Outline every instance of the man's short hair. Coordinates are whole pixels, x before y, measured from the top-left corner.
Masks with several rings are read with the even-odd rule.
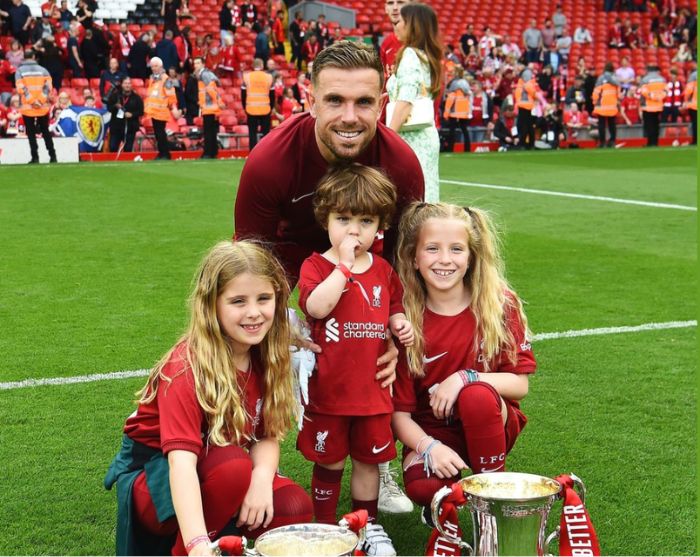
[[[341,213],[348,211],[354,215],[369,215],[379,217],[379,229],[385,230],[389,225],[395,210],[397,196],[395,186],[383,172],[375,168],[355,163],[347,166],[331,169],[317,186],[314,198],[314,213],[318,223],[327,230],[329,214],[333,212]]]
[[[253,69],[258,70],[259,70],[263,69],[264,65],[263,60],[260,58],[255,58],[253,62]]]
[[[373,47],[352,41],[343,40],[337,42],[321,51],[314,60],[311,75],[312,84],[316,86],[318,82],[318,77],[322,70],[326,68],[349,69],[372,69],[377,72],[380,80],[380,89],[383,89],[384,83],[384,70],[380,59]]]

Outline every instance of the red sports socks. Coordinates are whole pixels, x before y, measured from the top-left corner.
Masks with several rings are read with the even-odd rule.
[[[337,470],[333,470],[326,468],[318,464],[314,464],[311,484],[314,516],[317,522],[328,524],[336,524],[337,520],[336,515],[338,502],[340,494],[343,469]]]
[[[505,470],[506,448],[506,438],[501,409],[501,398],[492,386],[482,382],[474,382],[463,388],[458,397],[456,405],[460,418],[466,441],[469,463],[474,474],[501,471]]]

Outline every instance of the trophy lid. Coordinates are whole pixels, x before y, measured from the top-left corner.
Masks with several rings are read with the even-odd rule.
[[[340,526],[311,523],[307,523],[278,527],[263,534],[255,541],[255,549],[260,555],[267,556],[303,555],[308,556],[332,556],[349,555],[358,543],[359,539],[355,533],[347,528]]]
[[[542,476],[532,474],[512,472],[496,472],[490,473],[477,474],[465,478],[460,481],[464,493],[476,496],[483,499],[524,501],[557,495],[561,489],[561,485],[555,480]]]

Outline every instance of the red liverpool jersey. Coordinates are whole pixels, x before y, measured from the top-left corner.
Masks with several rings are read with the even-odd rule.
[[[208,427],[205,414],[197,399],[192,371],[186,359],[187,344],[183,341],[172,353],[162,372],[171,382],[160,380],[156,397],[150,404],[139,404],[136,411],[127,420],[123,432],[133,440],[162,451],[166,454],[173,450],[186,450],[199,455],[206,441]],[[262,367],[253,351],[251,355],[251,368],[249,372],[238,371],[238,384],[245,394],[244,406],[249,417],[245,433],[249,436],[259,439],[264,436],[264,425],[262,416],[263,394]]]
[[[295,284],[303,261],[315,251],[322,253],[329,248],[328,234],[317,224],[313,211],[312,199],[317,185],[330,166],[320,153],[315,136],[315,119],[307,112],[285,122],[265,137],[250,154],[243,168],[235,204],[235,235],[237,239],[255,238],[270,242],[275,253],[281,260],[290,279]],[[372,141],[354,162],[383,170],[397,188],[397,208],[391,228],[385,232],[383,254],[390,260],[395,246],[398,220],[404,208],[413,201],[424,199],[424,182],[421,167],[413,150],[393,131],[380,123]]]
[[[443,381],[453,373],[461,369],[473,369],[479,372],[484,372],[484,358],[480,348],[476,350],[473,342],[476,334],[476,319],[470,307],[455,316],[444,316],[435,313],[426,308],[424,315],[423,331],[425,342],[424,369],[425,377],[417,378],[408,375],[405,357],[400,358],[394,390],[394,406],[396,411],[409,412],[413,414],[413,419],[420,425],[434,427],[446,423],[435,418],[430,405],[430,387]],[[516,363],[512,363],[506,353],[502,352],[489,363],[489,372],[494,373],[502,372],[531,374],[535,372],[536,364],[529,340],[526,337],[522,323],[516,311],[512,310],[507,315],[508,326],[514,337],[517,350]],[[506,403],[513,407],[522,423],[526,420],[519,409],[518,402],[506,400]]]
[[[311,292],[333,272],[335,265],[316,252],[302,264],[299,285],[299,305],[307,316],[313,339],[323,349],[322,353],[317,355],[317,366],[309,382],[309,407],[312,411],[324,414],[358,416],[379,414],[392,412],[393,408],[388,387],[383,389],[375,377],[377,370],[376,360],[387,351],[385,340],[389,332],[389,316],[404,311],[401,304],[402,288],[397,275],[386,260],[375,255],[369,270],[353,274],[333,311],[323,319],[312,319],[306,311],[306,302]]]
[[[402,46],[402,44],[393,32],[385,38],[380,47],[380,57],[385,73],[385,79],[394,72],[394,68],[396,57]]]

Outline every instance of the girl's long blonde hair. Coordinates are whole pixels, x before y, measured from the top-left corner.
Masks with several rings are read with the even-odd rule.
[[[167,353],[153,368],[145,385],[137,394],[140,403],[147,404],[155,399],[161,380],[169,384],[172,380],[161,372],[182,341],[187,343],[186,362],[192,368],[197,399],[205,414],[208,424],[208,442],[214,445],[240,444],[250,439],[246,432],[246,424],[250,419],[244,405],[244,394],[239,387],[231,345],[221,328],[217,316],[217,298],[229,282],[244,273],[249,273],[272,284],[275,295],[275,308],[273,324],[260,345],[253,347],[252,359],[258,357],[263,367],[264,388],[262,415],[264,420],[265,436],[282,438],[292,425],[296,406],[293,398],[290,353],[290,330],[287,312],[289,289],[282,266],[266,249],[250,241],[223,241],[214,246],[204,258],[196,275],[194,289],[190,298],[191,314],[188,329],[176,346]]]
[[[478,351],[483,341],[481,349],[485,360],[485,371],[489,371],[489,362],[504,349],[514,364],[517,354],[517,346],[506,322],[506,314],[511,310],[517,311],[527,332],[527,320],[520,301],[505,279],[497,232],[487,212],[476,208],[463,208],[452,204],[414,202],[405,211],[400,222],[397,252],[398,272],[404,287],[403,302],[407,317],[414,327],[415,337],[413,345],[406,350],[410,372],[417,376],[423,376],[424,339],[423,334],[423,317],[426,305],[427,291],[424,279],[414,265],[418,241],[423,226],[428,219],[454,219],[464,223],[470,257],[468,269],[464,277],[464,283],[471,293],[471,308],[477,322],[477,333],[474,339],[474,350]]]

